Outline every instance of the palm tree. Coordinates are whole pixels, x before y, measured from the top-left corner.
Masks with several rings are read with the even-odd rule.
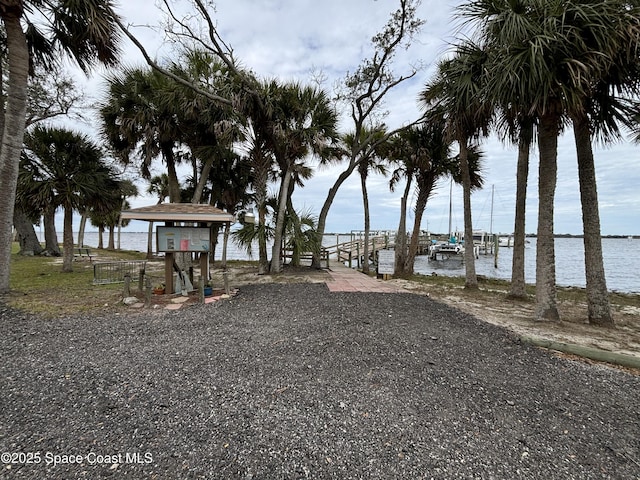
[[[118,189],[112,170],[104,164],[101,149],[85,135],[59,128],[37,126],[25,135],[25,154],[32,177],[32,181],[39,185],[30,200],[41,203],[45,201],[50,202],[54,207],[61,206],[64,212],[63,249],[63,272],[72,272],[73,250],[72,212],[92,205],[108,204],[107,199],[114,197],[113,192]]]
[[[640,4],[618,1],[608,1],[585,5],[578,3],[574,6],[573,25],[582,32],[583,50],[593,58],[591,62],[595,67],[592,73],[591,89],[584,92],[582,104],[572,105],[569,114],[573,128],[576,147],[583,223],[586,284],[589,322],[596,325],[613,326],[614,320],[612,315],[603,262],[595,164],[592,146],[594,136],[607,143],[620,137],[618,123],[630,125],[630,120],[637,111],[634,102],[618,98],[619,92],[626,93],[631,98],[637,98],[639,90],[640,59],[637,54],[640,44]]]
[[[462,7],[463,14],[480,24],[480,36],[484,39],[492,57],[490,97],[502,105],[512,104],[525,116],[538,120],[538,140],[540,155],[539,205],[536,274],[536,318],[540,320],[557,320],[553,226],[553,202],[556,180],[557,138],[568,117],[572,120],[576,137],[585,235],[585,264],[588,279],[589,315],[594,323],[612,324],[602,261],[596,187],[590,130],[609,126],[616,115],[600,115],[607,110],[593,102],[595,92],[608,92],[612,86],[620,90],[637,84],[638,12],[634,2],[604,1],[574,2],[561,0],[524,2],[508,2],[498,5],[479,0],[470,2]]]
[[[133,68],[113,76],[109,80],[109,94],[100,107],[102,122],[102,134],[123,164],[128,165],[134,152],[141,160],[140,169],[142,177],[148,179],[150,175],[150,167],[153,160],[159,156],[164,160],[168,173],[170,202],[180,202],[180,183],[177,175],[176,164],[180,162],[181,157],[176,154],[176,147],[180,139],[180,126],[175,112],[178,106],[170,104],[163,95],[175,87],[171,80],[159,73],[145,69]]]
[[[559,44],[566,41],[558,15],[563,9],[562,0],[504,3],[501,9],[482,0],[477,0],[463,6],[463,13],[472,19],[478,19],[481,23],[481,36],[486,42],[486,49],[491,55],[492,66],[486,70],[493,75],[485,84],[490,86],[489,97],[501,106],[513,101],[526,114],[535,115],[538,121],[539,171],[538,192],[539,196],[538,215],[536,271],[536,306],[535,319],[540,320],[558,321],[555,275],[555,254],[553,224],[554,201],[557,169],[557,139],[563,127],[565,106],[572,97],[578,86],[571,75],[571,63],[567,61],[567,49],[571,48],[568,42],[564,48]]]
[[[459,169],[458,159],[450,157],[450,143],[446,136],[446,125],[443,118],[436,115],[428,115],[429,121],[421,126],[412,128],[408,139],[413,148],[414,155],[422,160],[417,162],[418,167],[415,174],[416,186],[416,203],[414,209],[414,223],[409,241],[408,252],[404,267],[404,272],[412,275],[418,250],[419,234],[423,216],[428,200],[433,193],[439,179],[449,175],[455,175]],[[472,186],[477,187],[481,185],[478,175],[477,162],[470,161],[470,165],[472,181]]]
[[[517,134],[518,154],[516,170],[516,201],[514,227],[511,285],[509,294],[510,298],[527,298],[525,276],[525,255],[526,233],[525,221],[526,217],[526,197],[529,169],[530,150],[534,139],[534,119],[527,117],[517,119]]]
[[[9,273],[11,253],[11,223],[14,207],[21,149],[25,131],[28,77],[31,64],[38,63],[52,68],[64,57],[72,58],[84,72],[88,72],[95,63],[114,64],[117,59],[117,45],[119,37],[116,25],[116,17],[111,0],[87,0],[80,2],[71,2],[59,0],[44,2],[37,0],[17,0],[3,3],[0,14],[6,37],[9,86],[2,125],[3,129],[0,156],[0,210],[2,217],[0,224],[0,293],[9,292]],[[22,26],[29,26],[26,32]]]
[[[418,164],[421,159],[412,154],[412,147],[409,140],[411,130],[406,130],[401,132],[392,139],[390,149],[392,162],[398,165],[392,173],[389,185],[391,191],[394,191],[398,183],[403,179],[406,181],[403,193],[401,197],[400,216],[399,224],[395,242],[395,263],[394,274],[399,275],[405,273],[405,265],[407,257],[407,233],[406,218],[408,206],[408,200],[416,173],[420,167]]]
[[[309,152],[321,157],[325,155],[337,136],[337,116],[325,92],[312,87],[304,87],[298,84],[283,85],[279,90],[273,120],[273,128],[270,133],[272,149],[281,170],[281,182],[278,209],[276,213],[276,224],[270,273],[281,272],[280,250],[284,232],[286,207],[289,199],[290,183],[296,171],[300,172],[303,166],[300,162]]]
[[[362,257],[363,255],[362,272],[368,274],[369,272],[369,248],[370,226],[370,219],[369,198],[367,186],[367,180],[370,172],[386,175],[387,171],[383,152],[384,143],[380,143],[385,134],[384,129],[377,129],[373,132],[366,129],[360,134],[366,137],[371,136],[374,144],[377,144],[377,148],[367,152],[368,158],[363,158],[359,161],[357,169],[360,177],[363,201],[364,217],[364,239]],[[362,139],[356,143],[354,134],[348,134],[343,137],[343,142],[348,150],[353,150],[358,143],[361,143]]]
[[[249,158],[238,154],[230,149],[221,149],[219,157],[212,167],[209,173],[209,182],[210,188],[209,203],[229,213],[236,214],[253,201],[253,196],[249,191],[249,186],[252,180],[251,162]],[[218,234],[218,226],[214,226],[214,231],[211,261],[213,261]],[[225,231],[225,237],[229,232],[228,225]],[[222,268],[226,268],[224,257]]]
[[[488,125],[492,115],[492,106],[483,95],[483,85],[486,80],[487,54],[485,50],[467,40],[456,47],[454,57],[439,63],[437,76],[421,94],[422,101],[428,109],[443,112],[449,134],[458,143],[464,205],[464,237],[466,245],[464,256],[466,277],[465,288],[478,288],[473,247],[473,231],[471,209],[471,195],[472,185],[469,161],[469,152],[475,138],[488,135]]]

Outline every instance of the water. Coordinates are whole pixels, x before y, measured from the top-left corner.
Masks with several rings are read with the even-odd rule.
[[[605,272],[608,290],[629,293],[640,293],[640,275],[636,272],[640,271],[640,239],[631,239],[603,238],[602,243]],[[556,267],[556,283],[561,286],[586,287],[584,268],[584,246],[582,238],[556,238],[555,243]],[[476,262],[476,273],[487,277],[511,280],[512,248],[499,248],[498,267],[494,267],[494,255],[480,255]],[[418,256],[415,265],[415,272],[428,275],[434,272],[445,275],[464,276],[464,266],[458,260],[446,261],[429,261],[426,256]],[[530,238],[525,250],[525,282],[535,284],[536,238]]]
[[[609,290],[630,293],[640,293],[640,239],[624,239],[604,238],[602,242],[605,272]],[[586,283],[584,272],[584,247],[582,238],[559,238],[555,240],[556,258],[556,275],[558,285],[584,287]],[[498,269],[494,267],[494,259],[492,255],[481,255],[476,261],[476,273],[487,277],[511,280],[512,249],[503,247],[499,249]],[[464,267],[459,261],[429,261],[427,256],[417,256],[415,264],[415,273],[429,275],[434,272],[445,275],[464,276]],[[121,238],[121,248],[129,250],[147,251],[147,232],[123,232]],[[527,283],[535,283],[536,239],[531,237],[525,251],[525,278]],[[230,239],[227,252],[227,260],[246,260],[250,258],[245,250],[239,247]],[[326,235],[323,244],[330,245],[351,240],[350,235]],[[98,232],[85,232],[85,246],[97,247],[98,242]],[[222,252],[222,235],[215,253],[216,260],[220,260]],[[254,247],[251,259],[258,259],[257,247]],[[106,245],[107,235],[103,237]],[[269,246],[269,256],[272,250]]]

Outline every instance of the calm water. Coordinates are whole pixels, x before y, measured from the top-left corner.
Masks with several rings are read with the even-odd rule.
[[[640,293],[640,239],[616,239],[604,238],[603,243],[603,253],[608,288],[615,291]],[[584,253],[583,240],[579,238],[558,238],[556,242],[556,273],[558,285],[585,287],[584,267]],[[512,248],[499,248],[498,268],[494,268],[493,255],[481,255],[476,261],[476,270],[478,274],[493,278],[511,279]],[[425,255],[416,258],[415,269],[416,273],[429,275],[433,272],[440,274],[456,276],[464,275],[464,267],[457,261],[429,261]],[[146,251],[147,239],[147,232],[122,232],[121,247],[128,250]],[[530,238],[525,255],[525,275],[527,283],[535,283],[535,261],[536,251],[535,238]],[[230,239],[227,255],[227,259],[242,260],[249,258],[245,250],[241,249]],[[326,235],[324,243],[328,245],[350,240],[349,235]],[[86,232],[85,237],[85,245],[96,247],[98,243],[97,232]],[[222,248],[222,237],[216,252],[216,259],[220,259]],[[257,259],[257,249],[254,250],[252,259]],[[106,245],[107,234],[104,239]]]
[[[604,238],[602,242],[605,271],[608,289],[613,291],[640,293],[640,239],[620,239]],[[556,279],[558,285],[584,287],[586,283],[584,271],[584,247],[582,238],[557,238],[555,242],[556,268]],[[481,255],[476,261],[476,270],[477,274],[493,278],[497,278],[511,280],[512,248],[499,248],[498,263],[498,268],[494,268],[494,259],[492,255]],[[429,261],[425,255],[417,258],[415,265],[415,272],[426,274],[435,273],[447,275],[464,275],[464,267],[457,261]],[[535,283],[536,239],[531,237],[525,251],[525,278],[527,283]]]

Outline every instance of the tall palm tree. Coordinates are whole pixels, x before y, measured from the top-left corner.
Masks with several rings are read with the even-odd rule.
[[[370,226],[370,219],[369,198],[367,184],[369,173],[374,172],[379,174],[386,175],[387,171],[385,154],[382,153],[384,144],[378,142],[384,142],[383,138],[386,133],[383,128],[379,128],[374,131],[365,130],[360,134],[366,137],[371,136],[373,143],[377,144],[377,148],[363,152],[367,157],[360,160],[357,168],[360,178],[363,202],[364,218],[364,238],[362,255],[364,260],[362,266],[363,273],[369,274],[369,248]],[[347,150],[353,150],[357,144],[361,143],[362,139],[357,142],[353,133],[343,136],[342,140],[345,145]]]
[[[418,249],[419,235],[423,216],[429,199],[432,195],[439,180],[448,176],[453,176],[456,181],[460,181],[460,167],[458,158],[450,156],[451,143],[447,137],[445,119],[435,114],[426,115],[430,120],[421,126],[412,128],[412,134],[409,138],[416,156],[423,159],[418,162],[418,168],[415,175],[416,183],[416,203],[414,209],[414,222],[409,243],[408,252],[404,268],[405,273],[412,274]],[[472,189],[482,187],[478,161],[480,156],[474,151],[469,154],[469,161]]]
[[[88,72],[95,63],[114,64],[117,59],[117,45],[119,38],[116,22],[117,17],[111,0],[87,0],[80,2],[71,2],[60,0],[44,2],[37,0],[14,0],[1,2],[0,14],[6,37],[9,85],[2,125],[2,138],[0,155],[0,210],[2,217],[0,221],[0,293],[9,292],[9,273],[11,253],[11,227],[15,200],[18,171],[26,120],[27,93],[28,77],[31,64],[38,63],[52,68],[63,58],[71,58],[83,71]]]
[[[498,4],[477,0],[463,6],[463,14],[472,19],[478,19],[480,24],[480,36],[486,43],[486,49],[491,55],[492,66],[486,70],[492,75],[485,85],[490,86],[489,97],[501,105],[512,102],[521,107],[525,114],[535,115],[538,121],[539,171],[538,196],[539,194],[536,265],[536,303],[535,318],[539,320],[558,321],[553,220],[557,167],[557,139],[564,125],[566,106],[580,85],[567,55],[571,43],[560,44],[567,41],[560,15],[564,8],[564,0],[518,2]]]
[[[414,178],[421,166],[420,163],[425,158],[420,158],[414,154],[413,147],[410,140],[412,134],[412,130],[404,130],[392,138],[390,148],[390,159],[397,167],[392,173],[389,185],[391,191],[393,191],[401,180],[405,179],[405,185],[401,199],[399,225],[396,235],[395,244],[395,263],[394,274],[399,275],[405,273],[405,267],[407,256],[407,230],[406,219],[410,192],[412,191]]]
[[[107,199],[114,197],[113,192],[119,190],[112,171],[103,161],[103,154],[99,147],[86,136],[61,128],[37,126],[25,135],[25,155],[28,159],[28,166],[33,180],[38,186],[33,195],[32,202],[51,202],[54,207],[61,206],[64,212],[63,249],[63,272],[72,272],[73,250],[72,211],[94,205],[108,203]]]
[[[480,33],[493,57],[489,95],[503,105],[510,103],[520,109],[523,115],[537,119],[540,156],[539,206],[536,272],[536,318],[540,320],[559,320],[556,301],[554,243],[553,234],[553,202],[556,180],[557,139],[567,118],[571,119],[576,137],[585,236],[585,265],[587,274],[590,321],[607,325],[612,323],[602,260],[596,186],[591,147],[591,130],[610,125],[614,116],[601,115],[605,109],[593,107],[593,92],[607,92],[613,87],[619,91],[630,85],[637,85],[638,15],[636,2],[595,0],[582,2],[561,0],[495,3],[479,0],[470,2],[462,7],[463,15],[479,23]]]
[[[280,252],[284,231],[286,206],[289,198],[290,184],[296,170],[300,171],[303,166],[299,163],[310,153],[321,157],[327,154],[337,137],[337,116],[326,93],[313,87],[292,84],[282,86],[279,90],[270,138],[275,158],[281,168],[281,182],[278,209],[276,213],[276,226],[270,272],[275,273],[281,271]]]
[[[466,246],[464,255],[465,267],[465,288],[478,288],[473,247],[473,231],[471,209],[471,195],[472,185],[469,158],[469,152],[474,141],[481,136],[486,136],[493,111],[493,107],[483,94],[483,86],[486,81],[487,53],[484,49],[470,41],[464,41],[456,47],[453,58],[440,62],[437,75],[421,94],[422,103],[430,110],[436,110],[444,113],[449,134],[458,144],[461,176],[463,189],[464,213],[464,237]]]
[[[526,196],[528,181],[530,153],[531,146],[534,140],[534,119],[525,116],[517,121],[517,134],[518,154],[516,170],[516,199],[512,255],[512,268],[511,283],[509,297],[523,299],[527,297],[525,277],[526,212]]]
[[[631,98],[637,98],[640,85],[640,59],[637,53],[640,48],[640,3],[615,1],[575,3],[572,23],[581,33],[583,56],[590,55],[594,66],[590,90],[586,90],[581,105],[572,105],[569,114],[573,128],[576,147],[583,223],[586,284],[589,322],[598,325],[610,326],[614,324],[604,270],[595,166],[592,144],[596,136],[607,143],[620,137],[619,122],[628,125],[636,110],[634,103],[618,98],[619,93],[625,93]]]

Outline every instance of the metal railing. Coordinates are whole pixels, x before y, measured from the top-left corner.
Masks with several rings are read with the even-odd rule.
[[[125,275],[129,274],[131,281],[137,281],[144,276],[146,265],[146,261],[140,260],[134,260],[132,261],[102,262],[94,262],[94,275],[93,284],[100,284],[123,283]]]

